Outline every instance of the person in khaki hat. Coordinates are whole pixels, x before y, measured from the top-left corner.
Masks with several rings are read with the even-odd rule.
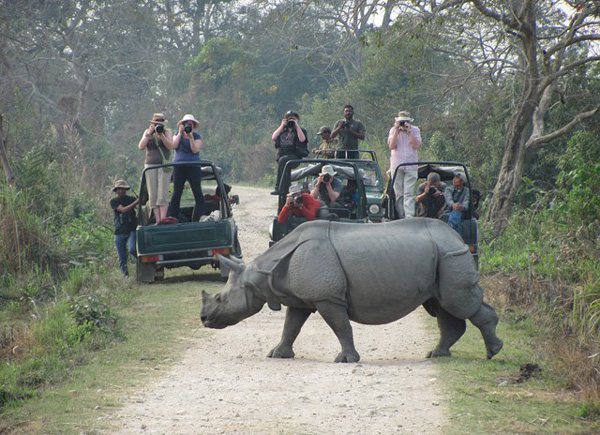
[[[313,190],[311,192],[311,196],[321,201],[322,205],[330,207],[335,207],[337,208],[342,207],[338,201],[343,190],[343,183],[336,177],[336,173],[332,165],[324,165],[319,176],[315,182]]]
[[[318,153],[318,157],[323,158],[335,158],[335,150],[339,148],[339,141],[337,138],[331,139],[331,129],[326,126],[322,126],[317,133],[317,134],[321,136],[322,140],[321,144],[319,148],[313,150],[313,154],[317,154],[317,151],[322,151]]]
[[[168,122],[162,113],[155,113],[150,121],[150,125],[144,132],[139,142],[138,149],[146,151],[145,162],[145,168],[166,163],[170,157],[170,151],[174,149],[171,130],[166,127]],[[171,177],[172,167],[145,171],[149,205],[156,223],[158,223],[167,216],[167,212],[169,201],[169,185]]]
[[[411,125],[413,119],[408,111],[400,111],[394,120],[394,125],[389,131],[387,144],[390,151],[390,162],[391,178],[396,172],[396,176],[393,187],[396,198],[395,207],[399,218],[409,218],[414,217],[415,211],[415,196],[414,192],[416,183],[418,177],[417,170],[417,165],[404,166],[398,167],[402,163],[418,162],[418,150],[421,144],[421,135],[418,127]]]
[[[136,245],[135,232],[137,225],[137,221],[134,208],[139,203],[139,199],[127,195],[127,191],[131,188],[125,180],[117,180],[112,187],[112,191],[118,196],[110,200],[110,205],[114,212],[114,238],[118,256],[121,275],[124,277],[128,277],[127,256],[127,251],[134,257],[136,254]]]

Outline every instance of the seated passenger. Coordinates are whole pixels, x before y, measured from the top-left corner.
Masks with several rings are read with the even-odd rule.
[[[446,205],[448,206],[449,210],[448,224],[454,229],[458,231],[464,212],[468,210],[469,206],[469,188],[464,185],[467,181],[465,173],[455,173],[453,180],[453,186],[449,186],[445,191]]]
[[[342,207],[339,200],[341,200],[340,196],[343,190],[343,184],[340,180],[336,178],[336,173],[331,165],[324,165],[311,193],[312,197],[319,200],[323,206],[338,208]]]
[[[435,218],[440,219],[443,215],[446,204],[446,200],[444,196],[446,185],[441,182],[440,175],[435,172],[430,172],[427,177],[427,181],[418,186],[416,199],[417,207],[417,216],[424,217]]]
[[[304,217],[309,221],[315,220],[316,213],[321,204],[318,200],[314,198],[308,193],[302,193],[300,185],[292,185],[286,198],[286,202],[278,216],[279,225],[284,223],[289,219],[290,214],[297,217]]]
[[[356,181],[354,180],[348,180],[347,184],[343,192],[343,197],[344,207],[350,210],[351,213],[354,213],[356,211],[356,207],[358,203],[359,196],[357,188]]]

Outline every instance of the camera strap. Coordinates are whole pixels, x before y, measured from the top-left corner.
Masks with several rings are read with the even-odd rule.
[[[156,139],[153,134],[153,137],[156,143],[158,149],[162,157],[162,163],[168,163],[169,161],[168,157],[167,159],[157,139]],[[173,168],[171,167],[164,167],[162,172],[169,173],[171,172]]]

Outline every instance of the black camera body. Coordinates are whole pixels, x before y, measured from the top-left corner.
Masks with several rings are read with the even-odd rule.
[[[293,200],[296,205],[300,205],[303,204],[303,198],[301,193],[297,193],[292,196]]]
[[[188,134],[192,132],[193,129],[191,125],[187,124],[189,125],[185,125],[184,130],[184,132]]]
[[[295,122],[293,119],[288,119],[286,123],[287,128],[294,128],[296,123]]]
[[[347,120],[345,120],[343,124],[343,128],[350,128],[351,126],[351,122]]]
[[[164,125],[160,124],[155,124],[155,129],[156,133],[160,133],[159,134],[163,133],[165,129]]]
[[[331,174],[326,173],[326,174],[323,175],[323,182],[328,183],[329,183],[332,177]]]
[[[436,187],[432,186],[429,189],[429,194],[433,195],[433,193],[434,195],[437,191]]]

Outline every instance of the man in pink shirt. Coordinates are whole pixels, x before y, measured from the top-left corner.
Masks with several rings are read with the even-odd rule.
[[[400,111],[395,119],[394,126],[390,129],[387,142],[388,147],[391,151],[390,160],[390,168],[392,178],[399,164],[403,163],[418,162],[418,157],[417,153],[421,143],[421,137],[419,128],[415,126],[411,125],[412,119],[409,112],[405,111]],[[412,165],[408,166],[402,166],[398,170],[394,184],[394,190],[396,198],[396,207],[398,218],[407,218],[414,217],[415,211],[415,187],[418,176],[417,169],[417,165]]]

